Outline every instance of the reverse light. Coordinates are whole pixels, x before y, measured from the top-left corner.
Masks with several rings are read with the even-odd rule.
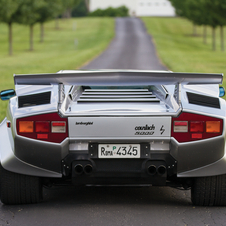
[[[64,122],[52,122],[51,131],[53,133],[65,133],[66,129],[66,123]]]
[[[179,117],[175,118],[172,118],[172,125],[171,135],[179,142],[187,142],[197,140],[206,139],[222,135],[223,131],[223,120],[218,118],[207,116],[197,114],[189,113],[182,113]]]
[[[174,124],[174,132],[188,132],[188,122],[186,121],[175,121]]]
[[[46,114],[38,115],[22,118],[17,119],[16,123],[17,129],[17,134],[21,136],[33,139],[46,141],[50,142],[61,143],[64,139],[68,137],[68,123],[67,118],[62,118],[56,113],[49,113],[51,114]]]

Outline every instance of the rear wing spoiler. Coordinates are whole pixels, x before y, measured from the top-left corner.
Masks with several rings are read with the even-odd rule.
[[[14,81],[15,85],[50,85],[61,84],[68,85],[101,86],[124,86],[153,85],[158,85],[181,84],[222,84],[223,78],[223,74],[216,74],[194,73],[176,73],[168,71],[158,71],[136,70],[76,70],[74,71],[59,71],[58,73],[48,74],[28,74],[14,75]]]

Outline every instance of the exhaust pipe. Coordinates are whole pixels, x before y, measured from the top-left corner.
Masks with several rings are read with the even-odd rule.
[[[92,165],[88,164],[84,167],[84,170],[85,174],[90,175],[92,173],[93,169]]]
[[[166,167],[164,165],[160,165],[157,170],[158,174],[162,176],[163,175],[166,173]]]
[[[82,165],[80,164],[76,164],[78,165],[75,165],[74,169],[76,174],[81,175],[82,174],[84,170]]]
[[[151,165],[149,166],[148,166],[147,170],[148,174],[153,176],[154,175],[155,175],[157,171],[156,170],[156,166],[155,165]]]

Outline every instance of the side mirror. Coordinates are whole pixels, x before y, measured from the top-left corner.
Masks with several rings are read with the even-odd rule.
[[[219,97],[223,97],[225,95],[225,91],[224,87],[219,87]]]
[[[8,100],[12,97],[16,95],[15,90],[11,89],[7,90],[4,90],[0,92],[0,96],[1,100],[4,100],[2,101],[7,100]]]

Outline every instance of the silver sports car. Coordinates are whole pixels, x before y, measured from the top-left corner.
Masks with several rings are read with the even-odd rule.
[[[177,188],[191,189],[191,200],[194,205],[226,205],[226,154],[225,150],[226,104],[224,99],[218,97],[224,95],[224,90],[219,87],[223,78],[222,74],[176,73],[165,71],[113,70],[99,70],[87,71],[78,70],[74,71],[63,71],[53,74],[40,74],[14,75],[15,90],[5,90],[0,92],[2,100],[9,100],[7,115],[0,125],[0,181],[1,201],[5,204],[13,204],[36,203],[42,199],[42,186],[55,186],[63,184],[74,185],[137,185],[170,186]]]

